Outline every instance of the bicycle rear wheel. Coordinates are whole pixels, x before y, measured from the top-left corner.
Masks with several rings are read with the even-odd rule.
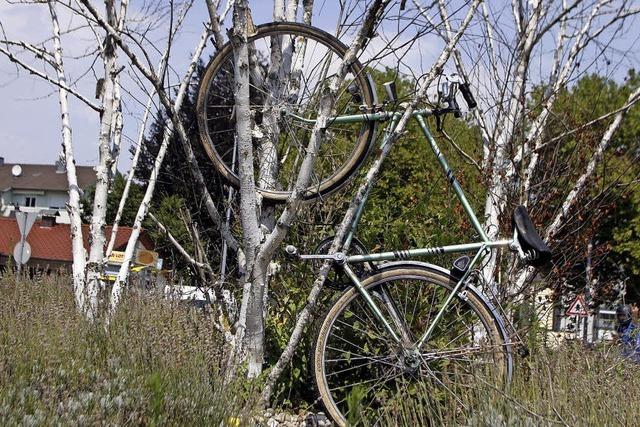
[[[354,287],[342,295],[331,308],[320,328],[313,355],[313,369],[318,391],[328,412],[338,425],[394,423],[408,411],[425,408],[446,417],[458,418],[468,410],[470,395],[480,389],[501,387],[509,381],[511,372],[511,352],[496,317],[472,288],[454,299],[421,351],[411,351],[393,341]],[[446,274],[435,270],[404,266],[383,271],[362,282],[392,325],[400,323],[412,342],[416,342],[427,328],[455,284]],[[394,323],[392,311],[400,321]]]
[[[250,58],[250,105],[253,135],[255,181],[259,191],[266,200],[285,202],[293,188],[311,135],[321,95],[335,78],[347,50],[346,46],[326,32],[304,24],[288,23],[273,23],[257,27],[256,33],[249,38]],[[231,44],[226,44],[212,59],[206,68],[199,90],[197,104],[200,138],[208,155],[216,168],[232,185],[239,187],[236,163],[234,96],[234,54]],[[375,132],[375,122],[341,124],[329,122],[317,156],[310,183],[303,197],[310,199],[335,190],[344,185],[366,156]],[[339,87],[336,105],[336,115],[355,114],[361,112],[361,107],[369,111],[374,105],[374,95],[362,65],[355,60],[348,68],[346,79]]]

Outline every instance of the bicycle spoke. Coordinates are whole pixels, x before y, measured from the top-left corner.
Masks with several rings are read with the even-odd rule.
[[[470,292],[465,299],[455,298],[447,308],[441,322],[434,330],[430,339],[421,351],[396,344],[380,328],[380,322],[373,316],[363,298],[355,291],[333,321],[324,349],[323,387],[332,397],[332,404],[346,417],[353,410],[355,417],[369,423],[381,422],[415,400],[425,400],[438,411],[452,411],[455,417],[469,409],[469,403],[465,401],[469,393],[482,384],[477,378],[499,385],[506,372],[506,348],[494,326],[496,322],[486,320],[477,299]],[[397,276],[374,275],[366,286],[368,291],[376,301],[381,300],[380,307],[385,317],[396,318],[391,324],[398,326],[398,322],[403,323],[409,335],[414,337],[422,334],[451,292],[452,285],[446,276],[442,282],[431,281],[429,275],[418,270],[404,277],[400,268]],[[374,280],[380,276],[380,285]]]
[[[287,23],[258,29],[249,39],[249,105],[252,122],[255,178],[260,192],[267,199],[284,201],[292,191],[307,152],[311,134],[315,125],[298,121],[287,112],[310,119],[315,119],[325,85],[330,84],[337,75],[344,53],[340,43],[329,40],[308,27]],[[200,123],[206,126],[201,131],[204,144],[208,146],[207,153],[216,167],[236,185],[239,181],[227,148],[231,146],[235,127],[235,89],[233,48],[226,47],[220,50],[206,70],[198,96]],[[356,164],[351,158],[362,158],[373,137],[373,123],[349,124],[328,123],[326,131],[326,143],[320,144],[305,197],[312,197],[346,182],[354,171]],[[357,62],[350,65],[344,81],[337,89],[335,114],[350,114],[358,110],[346,88],[353,83],[364,96],[366,107],[372,107],[373,95],[361,71],[362,66]]]

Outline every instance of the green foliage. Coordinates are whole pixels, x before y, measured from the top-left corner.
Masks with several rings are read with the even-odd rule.
[[[126,183],[126,179],[121,173],[117,172],[114,178],[110,191],[107,196],[107,203],[106,224],[113,224],[118,210],[119,205]],[[136,183],[132,182],[127,200],[124,207],[121,219],[119,224],[123,226],[132,226],[135,220],[138,208],[143,198],[144,194],[143,189]],[[95,184],[85,190],[81,200],[83,222],[87,223],[90,222],[93,206],[93,201],[95,193]]]
[[[408,124],[406,133],[394,146],[376,183],[366,208],[359,231],[359,237],[371,247],[380,247],[386,250],[421,247],[459,242],[464,239],[470,241],[476,233],[471,227],[467,217],[455,196],[446,177],[421,129],[412,119]],[[483,193],[482,176],[476,168],[465,161],[462,157],[444,138],[440,138],[435,120],[429,120],[429,127],[440,149],[449,161],[450,165],[477,213],[481,214]],[[480,162],[482,143],[476,130],[463,121],[450,119],[443,126],[465,152]],[[372,74],[378,86],[378,93],[384,93],[381,84],[386,81],[395,79],[399,98],[407,98],[414,89],[416,82],[397,75],[392,69],[381,72],[373,71]]]
[[[615,243],[612,249],[623,257],[628,270],[635,275],[640,275],[640,216],[638,194],[633,194],[632,203],[626,207],[627,214],[621,217],[622,222],[615,228],[614,233]]]
[[[123,210],[122,217],[120,221],[120,225],[129,226],[133,225],[139,207],[144,195],[142,188],[134,182],[132,182],[129,191],[128,197]],[[126,180],[122,174],[118,173],[114,179],[113,185],[107,199],[107,214],[106,218],[107,224],[113,224],[126,183]]]
[[[369,251],[376,251],[450,243],[473,238],[475,232],[471,227],[431,149],[417,123],[411,120],[406,134],[393,148],[368,202],[357,234]],[[267,363],[274,363],[286,345],[298,313],[305,305],[317,271],[313,269],[311,263],[295,263],[277,258],[282,270],[272,278],[269,290],[269,314],[267,318]],[[335,194],[304,207],[287,238],[287,243],[295,245],[301,252],[312,253],[323,238],[331,236],[346,210],[360,180],[356,180]],[[283,377],[277,395],[278,401],[286,405],[299,405],[306,401],[312,401],[315,397],[309,386],[311,379],[308,368],[311,343],[318,325],[310,325],[301,346]],[[477,212],[481,212],[483,192],[481,175],[475,167],[465,162],[447,142],[439,140],[438,144],[450,163]],[[449,120],[444,126],[463,150],[479,160],[481,145],[477,132],[466,123],[458,120]],[[409,96],[416,82],[397,76],[393,70],[378,71],[369,69],[378,87],[378,93],[385,93],[381,83],[395,79],[400,99]],[[317,311],[320,318],[330,302],[340,294],[336,290],[324,288]],[[436,122],[430,122],[431,131],[436,134]],[[364,173],[367,167],[366,163],[358,173]],[[378,132],[380,133],[385,123],[381,123]],[[375,156],[375,147],[370,159]]]
[[[632,275],[636,278],[639,252],[633,250],[634,225],[638,212],[634,205],[640,196],[636,181],[640,171],[637,160],[640,137],[640,108],[636,105],[630,109],[611,141],[592,177],[587,183],[587,190],[579,198],[563,222],[563,227],[552,244],[556,254],[554,279],[560,292],[570,289],[577,292],[585,286],[586,249],[590,241],[593,245],[592,262],[596,279],[595,302],[610,302],[617,298],[617,284]],[[624,82],[618,83],[598,75],[584,75],[569,88],[563,88],[558,95],[543,139],[546,143],[539,153],[541,157],[533,180],[535,184],[528,204],[538,223],[549,223],[568,193],[582,175],[613,119],[613,115],[601,120],[595,120],[623,106],[631,93],[640,83],[640,77],[631,69]],[[540,87],[535,90],[530,102],[535,116],[546,97],[547,87]],[[582,126],[593,121],[590,126]]]
[[[157,202],[153,213],[160,223],[161,223],[170,231],[173,236],[190,254],[194,254],[194,249],[192,241],[184,219],[184,213],[186,209],[185,200],[177,195],[170,195],[162,198]],[[165,233],[160,230],[153,221],[149,219],[146,224],[151,237],[156,244],[156,250],[168,257],[171,266],[179,271],[186,272],[187,264],[182,255],[176,252],[174,245],[170,242]]]

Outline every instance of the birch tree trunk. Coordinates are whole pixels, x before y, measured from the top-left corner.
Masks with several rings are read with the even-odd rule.
[[[144,135],[146,130],[146,126],[151,110],[153,103],[153,99],[157,93],[155,89],[152,88],[145,106],[136,142],[136,148],[131,165],[115,217],[110,238],[104,258],[108,258],[112,253],[120,223],[134,177],[144,142]],[[168,64],[171,43],[168,44],[158,65],[158,74],[162,76],[165,74]],[[169,37],[173,39],[182,25],[187,12],[186,7],[179,13],[175,27]]]
[[[526,23],[521,22],[523,11],[514,11],[518,27],[523,29],[519,32],[519,39],[516,49],[517,55],[515,59],[517,65],[515,70],[514,83],[509,90],[510,96],[506,112],[496,126],[497,135],[494,141],[492,152],[487,152],[491,159],[485,159],[484,163],[489,167],[489,181],[485,203],[485,229],[490,240],[494,240],[498,237],[500,230],[500,218],[507,204],[509,183],[507,179],[513,165],[508,156],[509,145],[513,138],[516,127],[522,124],[522,114],[524,110],[525,94],[531,55],[537,36],[536,30],[546,14],[546,9],[543,5],[541,0],[532,1],[532,15]],[[492,251],[491,255],[483,270],[484,283],[490,284],[494,283],[498,251]]]
[[[128,279],[130,267],[138,241],[144,219],[146,218],[155,189],[155,185],[169,145],[173,131],[173,124],[167,123],[160,148],[155,160],[143,199],[138,209],[129,240],[126,247],[124,259],[115,282],[111,293],[110,310],[112,314],[119,303],[120,297],[122,292],[122,288]],[[173,104],[173,110],[176,114],[180,111],[187,88],[210,33],[207,27],[203,32],[188,69],[184,76]]]
[[[263,310],[264,275],[259,271],[254,272],[256,256],[261,238],[258,217],[253,161],[254,157],[251,127],[249,66],[249,51],[247,42],[250,22],[247,0],[236,0],[234,5],[232,42],[234,46],[235,113],[236,125],[236,137],[238,149],[238,169],[240,180],[240,216],[243,232],[243,247],[245,255],[244,282],[249,291],[247,299],[244,337],[237,337],[240,354],[245,346],[248,360],[248,377],[255,377],[261,373],[264,355],[263,350],[264,327]],[[247,342],[243,347],[242,342]]]
[[[129,58],[132,64],[153,84],[168,115],[171,120],[171,126],[166,129],[175,131],[187,157],[187,163],[195,181],[194,186],[203,193],[204,204],[211,218],[219,228],[223,238],[227,240],[230,248],[236,250],[238,249],[237,242],[223,222],[210,194],[194,153],[188,136],[181,119],[165,89],[160,78],[153,70],[146,67],[123,40],[112,25],[100,15],[93,5],[87,0],[79,0],[100,26],[106,30],[114,38],[121,49]],[[123,286],[128,276],[128,271],[135,248],[136,242],[140,232],[139,228],[148,207],[151,196],[146,194],[138,212],[133,231],[125,252],[125,257],[112,290],[111,297],[110,311],[112,315],[119,302]],[[207,26],[203,37],[196,53],[200,55],[209,33],[211,27]],[[163,157],[163,155],[156,158],[152,178],[157,180],[157,172],[161,163],[159,157]],[[189,78],[196,65],[197,58],[190,65],[188,73]],[[183,81],[185,89],[189,79]]]
[[[413,112],[418,104],[425,101],[428,88],[442,71],[453,50],[468,26],[481,0],[474,0],[469,9],[457,32],[449,41],[425,77],[417,94],[406,108],[396,127],[376,159],[368,170],[363,182],[359,187],[340,225],[337,230],[333,241],[328,254],[333,254],[341,248],[347,250],[342,244],[360,202],[370,189],[394,143],[404,132]],[[312,319],[312,314],[331,266],[327,260],[321,267],[307,299],[307,303],[298,315],[296,323],[286,346],[277,362],[270,372],[261,396],[262,401],[266,403],[270,400],[276,382],[293,356],[306,327]],[[372,2],[369,8],[363,25],[343,60],[343,66],[349,63],[364,46],[367,37],[378,22],[389,2]],[[289,205],[279,219],[274,230],[267,239],[259,256],[267,258],[274,243],[280,244],[294,215],[288,212]],[[327,120],[331,112],[330,107],[323,111],[321,102],[321,110],[317,118],[316,127],[323,127],[322,119]],[[302,191],[306,188],[306,182],[300,183],[305,185],[299,186],[297,181],[295,189]],[[302,178],[303,165],[298,181]],[[321,136],[317,139],[322,140]]]
[[[103,44],[102,58],[104,63],[104,74],[102,88],[102,104],[103,110],[100,120],[100,132],[98,141],[99,147],[99,157],[98,164],[95,168],[96,172],[96,180],[90,228],[90,243],[89,256],[86,268],[87,288],[87,293],[89,301],[88,312],[92,318],[97,314],[98,290],[101,286],[101,277],[103,273],[106,240],[104,234],[104,230],[107,207],[107,200],[111,179],[112,165],[114,161],[111,149],[113,121],[117,113],[118,106],[114,97],[115,92],[117,65],[117,56],[116,47],[113,37],[107,34]],[[107,0],[105,4],[107,20],[111,26],[118,26],[114,0]]]
[[[67,92],[64,88],[67,84],[62,57],[62,49],[60,39],[60,30],[58,19],[53,0],[49,0],[48,5],[52,23],[54,54],[57,78],[60,85],[58,89],[62,129],[62,145],[65,162],[69,192],[69,200],[67,207],[70,219],[70,227],[72,247],[72,256],[73,260],[72,267],[74,294],[77,307],[80,312],[85,313],[86,309],[85,280],[85,270],[86,256],[83,242],[82,225],[80,210],[80,189],[78,185],[72,141],[72,132],[68,107]]]

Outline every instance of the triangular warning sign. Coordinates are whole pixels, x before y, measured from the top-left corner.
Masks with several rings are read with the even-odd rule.
[[[565,314],[569,316],[580,316],[584,317],[589,315],[585,301],[583,295],[578,295],[571,304]]]

